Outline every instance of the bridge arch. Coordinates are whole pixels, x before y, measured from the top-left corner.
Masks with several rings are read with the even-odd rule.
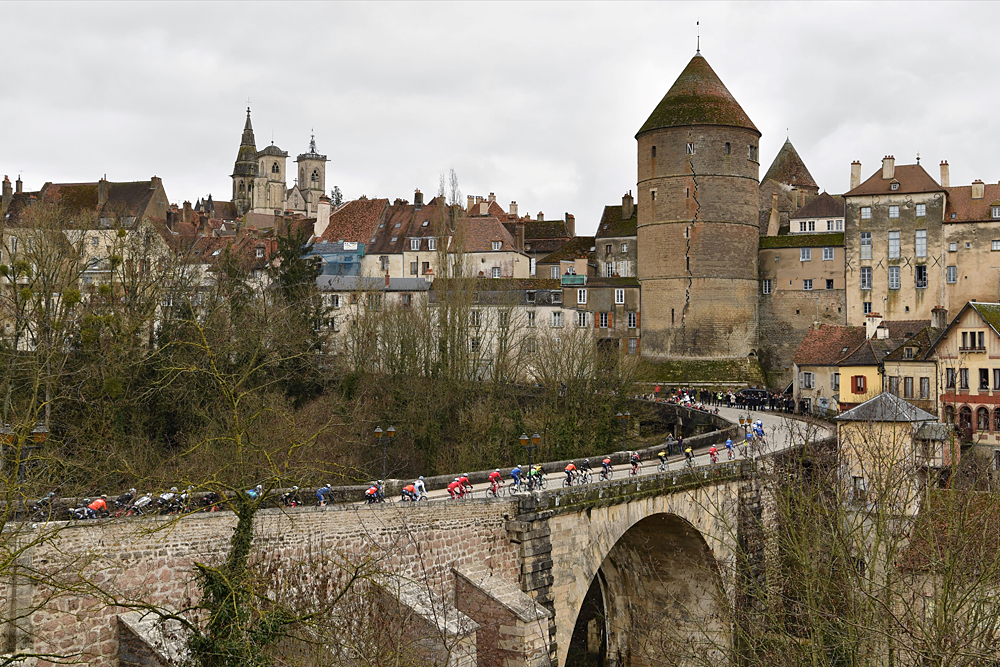
[[[685,664],[729,643],[728,607],[733,594],[724,588],[723,570],[732,567],[735,549],[738,484],[733,482],[638,498],[629,502],[585,507],[555,514],[550,519],[552,550],[552,600],[555,611],[556,653],[559,667],[583,665],[608,665]],[[666,661],[664,651],[670,646],[681,651]]]

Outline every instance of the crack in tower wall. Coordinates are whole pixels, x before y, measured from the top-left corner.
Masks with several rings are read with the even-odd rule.
[[[686,332],[686,319],[689,311],[693,284],[693,275],[690,264],[691,254],[691,236],[696,222],[700,217],[700,203],[698,199],[698,182],[693,151],[688,157],[688,162],[693,185],[692,194],[696,207],[694,216],[687,226],[685,232],[685,262],[687,277],[687,284],[685,290],[685,302],[681,316],[681,338],[685,346],[688,342]],[[693,142],[694,138],[689,130],[688,139]]]

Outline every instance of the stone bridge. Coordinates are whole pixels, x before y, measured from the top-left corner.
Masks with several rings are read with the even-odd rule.
[[[495,500],[442,501],[374,506],[349,505],[262,510],[256,517],[256,546],[263,562],[273,562],[282,582],[303,581],[296,564],[337,563],[366,559],[379,565],[372,580],[411,621],[408,629],[427,664],[480,665],[642,665],[662,661],[665,652],[675,651],[672,664],[692,664],[700,657],[728,646],[735,593],[724,585],[726,571],[738,566],[738,545],[747,543],[747,517],[760,516],[750,460],[682,473],[675,471]],[[22,579],[0,588],[0,604],[8,621],[7,645],[49,654],[73,654],[90,666],[169,665],[183,649],[183,641],[167,635],[145,610],[145,604],[177,612],[188,608],[200,595],[191,571],[194,561],[210,562],[224,555],[236,521],[232,513],[222,512],[181,517],[132,518],[90,523],[50,524],[32,529],[52,533],[23,554],[24,564],[41,572],[66,572],[76,582],[72,591],[53,595],[49,586]]]

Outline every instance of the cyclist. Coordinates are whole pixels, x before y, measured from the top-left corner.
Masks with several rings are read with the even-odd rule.
[[[688,467],[693,467],[694,463],[694,457],[692,448],[689,446],[684,449],[684,454],[686,459],[686,463]]]
[[[515,492],[520,490],[521,481],[520,477],[522,473],[521,465],[516,465],[511,471],[511,475]]]
[[[732,438],[727,438],[726,444],[728,460],[731,460],[735,458],[735,455]]]
[[[631,472],[632,475],[637,475],[640,464],[640,458],[637,452],[633,451],[630,456]]]
[[[371,482],[370,487],[366,490],[365,494],[367,504],[373,504],[379,502],[379,488],[376,482]]]
[[[415,486],[414,484],[410,484],[403,487],[402,492],[402,500],[407,501],[417,501],[418,497]]]
[[[534,483],[538,488],[542,488],[544,485],[544,474],[543,469],[541,464],[537,464],[532,472],[532,475]]]
[[[466,491],[471,492],[473,487],[469,480],[469,473],[465,473],[459,477],[459,481],[462,486],[463,496]]]
[[[589,482],[591,474],[591,465],[589,459],[585,458],[581,462],[579,466],[580,475],[583,482]]]
[[[564,471],[567,476],[567,486],[572,485],[574,477],[574,473],[576,472],[576,466],[572,461],[565,467]]]
[[[659,466],[658,466],[660,470],[665,470],[667,463],[666,461],[667,455],[664,449],[658,452],[657,456],[660,462]]]
[[[332,500],[332,489],[330,484],[326,484],[326,485],[317,489],[316,494],[318,506],[324,506]]]
[[[457,476],[452,482],[448,484],[447,489],[452,499],[454,499],[457,497],[461,497],[462,493],[462,486],[459,478]]]
[[[718,459],[718,451],[714,443],[710,448],[709,452],[712,465],[716,463]]]
[[[419,476],[419,478],[415,481],[413,485],[418,496],[419,497],[426,497],[427,494],[424,482],[424,476]]]
[[[604,477],[609,477],[612,471],[612,466],[610,457],[605,457],[602,461],[603,473],[602,473]]]
[[[95,513],[94,516],[95,516],[100,512],[108,513],[105,494],[100,496],[100,497],[87,505],[88,508]]]

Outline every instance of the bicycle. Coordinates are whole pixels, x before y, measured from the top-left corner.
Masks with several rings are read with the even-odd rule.
[[[729,447],[731,448],[727,448],[727,460],[731,461],[735,459],[735,448]]]
[[[690,456],[686,456],[685,459],[685,465],[688,469],[692,469],[693,471],[694,465],[694,456],[692,455]]]
[[[630,472],[630,476],[638,476],[641,469],[641,463],[633,463]]]
[[[614,473],[614,468],[609,466],[608,468],[604,469],[600,472],[599,477],[600,481],[608,481],[613,479]]]
[[[657,466],[658,473],[659,472],[664,472],[668,469],[668,465],[666,460],[661,460]]]
[[[580,471],[579,474],[580,484],[589,484],[592,480],[592,476],[590,468]]]
[[[564,488],[569,487],[573,485],[576,478],[576,474],[572,474],[562,480],[562,485]]]
[[[494,498],[501,497],[505,492],[505,487],[503,481],[491,483],[491,487],[487,489],[485,493],[487,498],[491,497]]]

